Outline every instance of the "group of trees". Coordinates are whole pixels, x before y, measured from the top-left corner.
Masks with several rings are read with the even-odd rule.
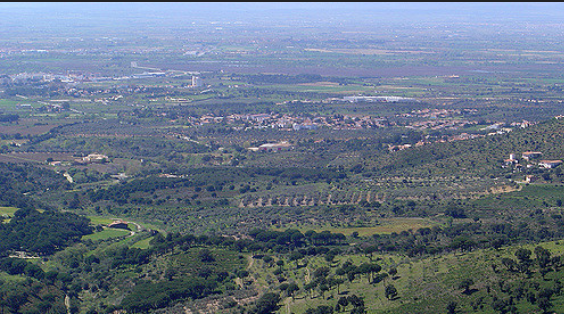
[[[332,233],[328,231],[317,233],[313,231],[303,234],[299,231],[294,229],[288,229],[285,231],[270,231],[255,229],[251,232],[253,239],[239,239],[235,240],[234,237],[214,235],[203,235],[199,236],[191,234],[173,233],[169,233],[165,236],[159,233],[151,240],[151,247],[148,251],[152,251],[158,254],[162,254],[173,251],[174,248],[186,250],[192,247],[206,245],[212,245],[242,252],[265,252],[271,250],[278,252],[287,253],[292,251],[297,252],[302,256],[327,254],[332,251],[331,246],[346,244],[344,235],[339,233]]]
[[[300,290],[306,291],[311,294],[312,299],[316,298],[314,292],[318,290],[320,300],[325,300],[325,293],[333,289],[337,288],[337,294],[341,295],[340,286],[347,281],[352,282],[361,276],[366,276],[367,283],[375,285],[387,278],[389,274],[394,274],[393,269],[388,273],[380,273],[382,267],[375,263],[363,263],[357,266],[348,259],[337,268],[326,266],[316,268],[312,273],[310,281],[304,284],[302,288],[292,282],[288,283],[285,282],[280,285],[280,290],[287,292],[288,296],[294,296],[295,291]],[[337,313],[348,311],[348,305],[353,305],[349,312],[358,314],[366,312],[363,298],[359,297],[355,294],[340,296],[337,303],[332,306],[324,304],[308,309],[306,313],[314,314]],[[388,299],[392,300],[396,298],[398,293],[393,284],[389,283],[385,289],[385,295]],[[332,257],[324,256],[328,261],[332,262]]]
[[[537,246],[534,250],[535,258],[531,258],[532,253],[531,250],[524,248],[517,249],[514,254],[517,260],[507,257],[502,258],[501,263],[511,272],[516,272],[530,274],[532,268],[537,268],[543,277],[549,272],[554,271],[563,266],[561,256],[554,256],[546,249],[541,246]]]
[[[164,282],[159,282],[155,283],[149,282],[136,285],[132,293],[128,294],[122,301],[121,306],[129,313],[148,313],[152,310],[166,307],[181,299],[199,299],[216,293],[217,282],[206,280],[202,278],[184,277],[185,278]]]
[[[90,220],[88,218],[71,213],[63,213],[51,210],[48,210],[41,213],[33,209],[20,209],[14,213],[14,217],[8,223],[0,224],[0,237],[2,240],[0,243],[0,256],[6,256],[10,250],[20,250],[41,255],[50,255],[59,250],[79,240],[84,235],[92,233],[93,229],[89,224]]]
[[[5,258],[0,259],[0,270],[4,271],[12,275],[24,274],[27,276],[37,279],[42,279],[45,275],[45,273],[41,267],[22,259],[5,257]]]
[[[6,282],[0,280],[0,312],[6,314],[33,313],[67,313],[67,309],[64,302],[65,296],[65,292],[53,284],[41,281],[33,280],[14,281]],[[71,306],[71,313],[78,313],[78,308]]]
[[[305,314],[326,314],[341,313],[347,311],[347,306],[352,305],[349,313],[354,314],[362,314],[366,313],[365,304],[363,298],[359,297],[355,294],[348,296],[344,296],[339,298],[336,305],[334,307],[327,305],[321,305],[314,308],[310,308],[306,310]]]
[[[515,259],[508,257],[503,257],[500,261],[504,268],[498,268],[498,263],[493,263],[492,267],[497,275],[502,275],[504,279],[495,282],[498,293],[494,295],[494,289],[488,288],[487,291],[493,295],[491,306],[498,313],[519,313],[517,306],[519,303],[533,305],[539,309],[542,313],[550,313],[554,312],[552,308],[554,304],[554,298],[562,295],[562,289],[563,285],[560,278],[563,270],[562,256],[557,255],[553,255],[550,251],[539,245],[532,251],[527,248],[521,247],[517,248],[514,253]]]
[[[249,232],[249,235],[254,238],[255,242],[274,243],[278,245],[287,246],[291,249],[299,247],[303,247],[307,244],[315,246],[318,245],[337,245],[342,244],[347,238],[341,233],[332,233],[329,231],[323,231],[319,233],[312,230],[308,231],[304,234],[295,229],[288,229],[284,231],[277,231],[263,230],[255,228]]]
[[[58,174],[53,171],[32,165],[28,163],[17,164],[13,163],[0,163],[0,191],[5,192],[25,193],[30,192],[36,192],[48,190],[64,190],[69,188],[70,186],[66,180],[62,175]],[[12,205],[4,205],[8,207]]]
[[[191,203],[190,199],[200,198],[202,192],[211,197],[220,199],[224,198],[228,201],[234,197],[235,184],[239,183],[240,187],[236,190],[241,194],[263,190],[270,190],[277,185],[296,185],[302,183],[333,182],[347,177],[346,169],[318,169],[290,167],[279,168],[257,167],[214,167],[207,166],[195,168],[184,168],[170,167],[165,170],[179,176],[175,178],[162,178],[149,171],[140,173],[139,177],[123,183],[109,186],[105,188],[91,189],[80,193],[85,196],[82,201],[88,200],[92,203],[103,201],[112,201],[118,205],[133,204],[160,204],[167,201]],[[159,199],[154,192],[172,189],[179,191],[174,199]],[[255,182],[251,188],[250,182]],[[137,197],[131,197],[134,193]],[[82,206],[88,206],[85,202]]]
[[[434,255],[442,252],[461,251],[469,251],[477,249],[492,248],[498,249],[503,246],[538,241],[546,241],[550,239],[557,239],[564,236],[564,229],[556,222],[560,221],[556,218],[550,228],[546,225],[546,220],[540,225],[529,223],[524,220],[514,224],[506,223],[459,223],[443,227],[426,227],[413,231],[394,232],[389,234],[376,234],[369,238],[363,239],[361,247],[367,252],[372,252],[376,250],[380,252],[403,252],[411,256]]]
[[[21,117],[17,114],[0,114],[0,122],[7,122],[9,123],[18,122],[18,121],[20,118]]]

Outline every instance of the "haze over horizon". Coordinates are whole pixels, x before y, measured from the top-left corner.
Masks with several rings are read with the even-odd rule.
[[[401,18],[405,21],[414,18],[425,20],[434,17],[456,20],[460,18],[487,19],[520,19],[533,20],[542,16],[544,20],[551,18],[559,19],[564,11],[564,4],[551,2],[458,2],[454,3],[446,2],[308,2],[160,2],[106,2],[102,3],[92,2],[5,2],[0,4],[0,16],[12,20],[25,19],[31,16],[37,18],[36,14],[47,14],[41,18],[49,19],[64,14],[72,14],[74,18],[81,17],[92,19],[105,17],[126,18],[146,17],[159,15],[163,18],[194,18],[188,14],[196,12],[203,14],[210,14],[210,18],[216,14],[231,13],[220,17],[238,19],[250,13],[270,14],[274,16],[289,14],[306,14],[313,19],[328,13],[340,15],[352,13],[362,15],[387,14],[375,17],[379,19]]]

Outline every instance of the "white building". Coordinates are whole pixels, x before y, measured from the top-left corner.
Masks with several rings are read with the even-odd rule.
[[[540,167],[549,168],[554,168],[562,164],[563,163],[562,160],[541,160],[539,161],[539,165]]]
[[[191,86],[194,87],[201,87],[203,84],[201,78],[197,76],[192,76],[191,82]]]

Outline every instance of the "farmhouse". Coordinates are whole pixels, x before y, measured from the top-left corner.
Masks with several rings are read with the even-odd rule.
[[[541,157],[542,156],[542,152],[535,152],[529,151],[527,152],[523,152],[522,157],[523,159],[528,160]]]
[[[90,154],[86,156],[81,158],[82,159],[76,159],[75,161],[79,163],[103,163],[107,161],[108,160],[108,156],[101,154]]]
[[[562,164],[563,163],[562,160],[541,160],[539,161],[539,165],[540,167],[549,168],[554,168]]]
[[[108,225],[109,228],[121,229],[125,229],[129,230],[129,228],[127,224],[127,222],[120,220],[116,221],[115,221],[109,224]]]
[[[292,145],[290,143],[283,141],[285,142],[263,144],[258,147],[250,147],[249,150],[254,151],[264,151],[268,152],[279,151],[283,151],[292,149]]]
[[[287,142],[281,142],[279,143],[273,143],[263,144],[259,146],[259,150],[266,151],[277,151],[288,150],[292,148],[291,144]]]

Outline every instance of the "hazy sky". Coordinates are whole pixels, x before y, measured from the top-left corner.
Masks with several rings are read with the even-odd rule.
[[[547,14],[554,15],[563,12],[564,4],[551,2],[105,2],[101,3],[93,2],[0,2],[0,9],[23,9],[31,9],[41,11],[55,10],[70,11],[96,11],[123,10],[131,12],[144,11],[175,12],[179,10],[184,13],[196,10],[226,11],[289,10],[326,11],[330,10],[339,11],[347,10],[367,12],[405,11],[418,11],[422,13],[432,13],[441,14],[445,13],[458,14],[491,13],[495,11],[500,14],[512,15]]]
[[[170,26],[181,25],[187,20],[203,22],[211,21],[252,23],[260,21],[264,27],[270,23],[276,24],[281,22],[315,23],[316,27],[327,21],[337,21],[352,25],[360,21],[367,23],[436,23],[497,22],[558,23],[564,24],[564,3],[542,2],[367,2],[163,2],[0,2],[0,29],[8,27],[39,27],[56,25],[61,20],[66,28],[81,22],[83,26],[110,26],[114,23],[157,23]]]

